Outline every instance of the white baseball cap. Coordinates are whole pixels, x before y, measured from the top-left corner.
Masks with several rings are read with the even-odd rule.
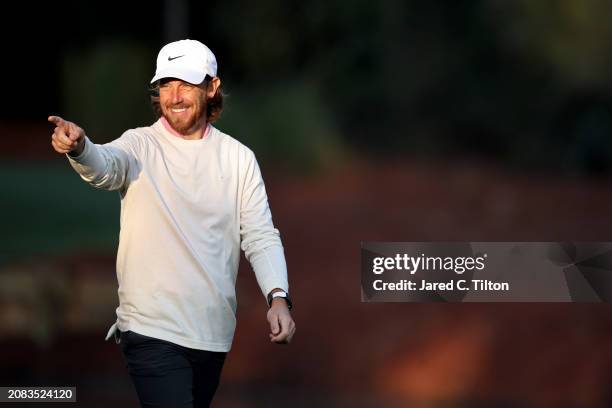
[[[152,83],[163,78],[177,78],[196,85],[203,82],[207,74],[212,77],[217,76],[217,62],[215,56],[209,48],[200,42],[195,40],[186,39],[170,43],[164,46],[160,51],[157,58],[157,66],[155,75],[151,81]]]

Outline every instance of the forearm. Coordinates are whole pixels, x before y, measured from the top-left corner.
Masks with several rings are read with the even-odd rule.
[[[256,276],[257,281],[264,296],[267,299],[268,294],[277,290],[281,290],[288,292],[289,289],[286,262],[283,247],[279,245],[266,248],[259,251],[251,256],[249,260]]]
[[[79,174],[83,180],[95,187],[111,190],[115,190],[121,188],[125,181],[127,170],[128,161],[124,152],[114,149],[94,144],[87,137],[80,152],[76,150],[66,155],[71,165]]]

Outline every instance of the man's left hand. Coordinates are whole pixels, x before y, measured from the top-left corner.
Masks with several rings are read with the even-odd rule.
[[[288,308],[286,301],[282,298],[273,298],[271,306],[267,314],[267,318],[270,325],[271,333],[269,334],[271,342],[281,344],[286,344],[290,343],[295,332],[296,327]]]

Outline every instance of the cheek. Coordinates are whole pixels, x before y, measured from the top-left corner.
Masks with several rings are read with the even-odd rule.
[[[160,96],[159,101],[161,106],[165,106],[169,104],[170,102],[169,97],[160,93]]]
[[[199,103],[199,100],[197,95],[188,95],[183,98],[183,103],[190,106],[195,107],[197,107]]]

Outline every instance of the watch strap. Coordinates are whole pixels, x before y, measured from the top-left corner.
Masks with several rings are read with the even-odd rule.
[[[268,295],[268,303],[269,307],[271,307],[272,301],[274,298],[280,297],[284,298],[290,311],[292,308],[292,303],[288,293],[284,291],[280,290],[282,291],[277,291]]]

